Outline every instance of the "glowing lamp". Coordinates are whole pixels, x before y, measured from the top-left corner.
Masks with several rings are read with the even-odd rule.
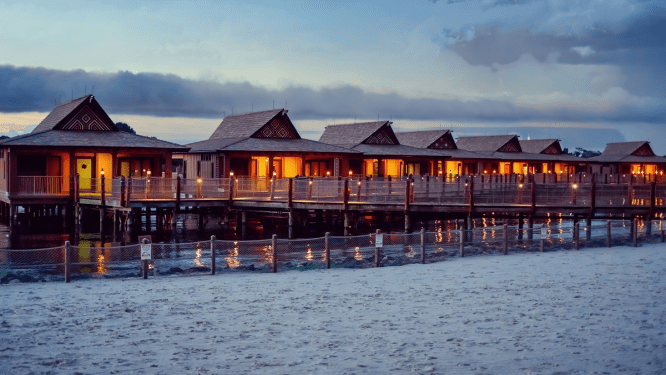
[[[573,186],[573,189],[577,189],[578,185],[577,184],[573,184],[572,188]]]
[[[230,171],[230,177],[234,177],[234,172],[232,171]]]
[[[352,176],[353,172],[352,174],[352,170],[349,170],[349,176]]]
[[[523,184],[521,184],[523,183],[519,184],[519,188],[523,188]]]
[[[100,172],[103,177],[105,173],[103,169],[101,169],[101,172]]]
[[[482,172],[485,174],[487,174],[487,171],[485,170]]]
[[[151,175],[151,171],[149,169],[147,172],[148,177],[152,176]]]
[[[202,183],[202,179],[199,177],[197,180],[197,181],[200,185]]]

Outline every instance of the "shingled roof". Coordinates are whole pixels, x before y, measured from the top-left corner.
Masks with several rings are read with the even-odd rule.
[[[506,145],[514,139],[517,141],[517,135],[495,135],[491,136],[481,136],[459,137],[456,142],[458,148],[469,151],[490,153],[499,151]],[[522,151],[518,142],[514,142],[518,145],[518,152]]]
[[[324,132],[320,138],[319,142],[336,145],[342,145],[346,147],[352,147],[362,143],[384,126],[388,126],[390,129],[391,121],[377,121],[375,122],[369,122],[348,124],[330,125],[326,127]]]
[[[87,95],[85,96],[60,105],[54,108],[40,123],[31,133],[37,133],[45,131],[59,129],[71,119],[84,107],[88,107],[98,116],[105,126],[109,128],[110,131],[118,131],[116,126],[96,100],[93,95]]]
[[[666,163],[666,158],[658,156],[656,156],[650,146],[648,141],[638,141],[636,142],[624,142],[608,143],[601,155],[587,159],[585,159],[591,162],[615,162],[638,163]]]
[[[233,115],[225,117],[218,127],[213,133],[209,139],[238,138],[248,138],[254,136],[260,130],[278,116],[284,121],[286,126],[290,127],[293,131],[296,138],[301,138],[288,116],[286,115],[288,111],[282,108],[278,109]]]
[[[168,149],[175,151],[185,152],[190,148],[177,144],[164,141],[151,137],[142,136],[120,131],[62,130],[50,130],[36,133],[30,133],[6,139],[0,141],[0,145],[5,146],[28,146],[51,147],[99,147],[122,148],[155,148]]]
[[[451,129],[440,129],[438,130],[415,131],[409,132],[396,132],[395,134],[401,144],[419,148],[433,148],[434,143],[436,142],[446,135],[451,135]],[[454,142],[452,142],[451,149],[458,149]]]
[[[523,152],[538,154],[542,154],[547,153],[554,154],[548,151],[554,150],[558,150],[557,154],[562,154],[562,150],[558,139],[538,139],[534,140],[519,140],[520,145]],[[553,149],[548,150],[552,145]]]

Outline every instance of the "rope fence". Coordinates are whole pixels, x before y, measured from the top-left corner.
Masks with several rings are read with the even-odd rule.
[[[0,281],[6,283],[16,279],[21,282],[42,281],[69,281],[73,279],[119,277],[161,277],[175,275],[227,273],[232,272],[278,272],[294,270],[337,268],[367,268],[438,262],[457,257],[516,252],[538,252],[558,250],[578,250],[585,247],[637,246],[641,243],[664,241],[664,221],[610,220],[588,226],[577,223],[569,227],[548,228],[544,225],[530,228],[502,225],[484,228],[426,231],[411,233],[373,233],[355,236],[331,236],[327,233],[324,237],[305,239],[279,239],[274,235],[272,239],[243,241],[217,240],[213,235],[210,240],[184,243],[156,243],[148,245],[149,251],[142,260],[142,244],[122,246],[73,246],[66,242],[63,246],[40,249],[18,250],[0,250]]]

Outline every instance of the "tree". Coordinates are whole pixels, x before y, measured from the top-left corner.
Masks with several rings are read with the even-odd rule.
[[[115,124],[120,131],[128,132],[129,133],[136,134],[135,130],[128,125],[127,123],[122,122],[118,122]]]
[[[598,151],[592,151],[577,147],[575,151],[572,154],[577,157],[586,158],[594,157],[599,155],[602,153]]]

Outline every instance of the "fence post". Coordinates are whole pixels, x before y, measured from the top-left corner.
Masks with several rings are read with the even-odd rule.
[[[508,225],[509,224],[505,223],[503,225],[503,232],[504,236],[503,243],[503,254],[506,255],[508,254]]]
[[[574,242],[575,250],[579,250],[579,224],[577,221],[574,225]]]
[[[142,268],[142,277],[143,279],[147,279],[148,277],[148,260],[141,260]],[[146,244],[148,243],[148,239],[146,238],[145,237],[142,241],[142,244]]]
[[[216,236],[212,234],[211,239],[211,243],[210,247],[211,251],[211,275],[215,275],[216,273],[216,261],[215,244]]]
[[[633,247],[637,247],[638,245],[638,218],[634,218],[633,223],[632,221],[633,233]]]
[[[422,227],[420,235],[421,245],[420,251],[421,259],[421,263],[424,264],[426,263],[425,258],[425,229],[426,228]]]
[[[611,220],[607,220],[607,237],[606,241],[607,247],[611,248]]]
[[[460,256],[463,257],[464,257],[465,254],[464,249],[465,228],[461,225],[460,226]]]
[[[272,251],[272,268],[271,272],[276,274],[277,270],[277,235],[273,233],[272,238],[272,247],[271,245]]]
[[[325,255],[326,269],[330,269],[331,260],[330,251],[330,232],[326,232],[325,235]]]
[[[70,241],[65,241],[64,247],[64,251],[65,275],[65,282],[68,283],[71,281],[71,272],[70,267],[71,263],[70,256]]]
[[[375,259],[375,267],[379,267],[380,265],[380,248],[376,246],[375,247],[375,251],[374,255]],[[381,234],[380,229],[376,229],[376,234]]]

